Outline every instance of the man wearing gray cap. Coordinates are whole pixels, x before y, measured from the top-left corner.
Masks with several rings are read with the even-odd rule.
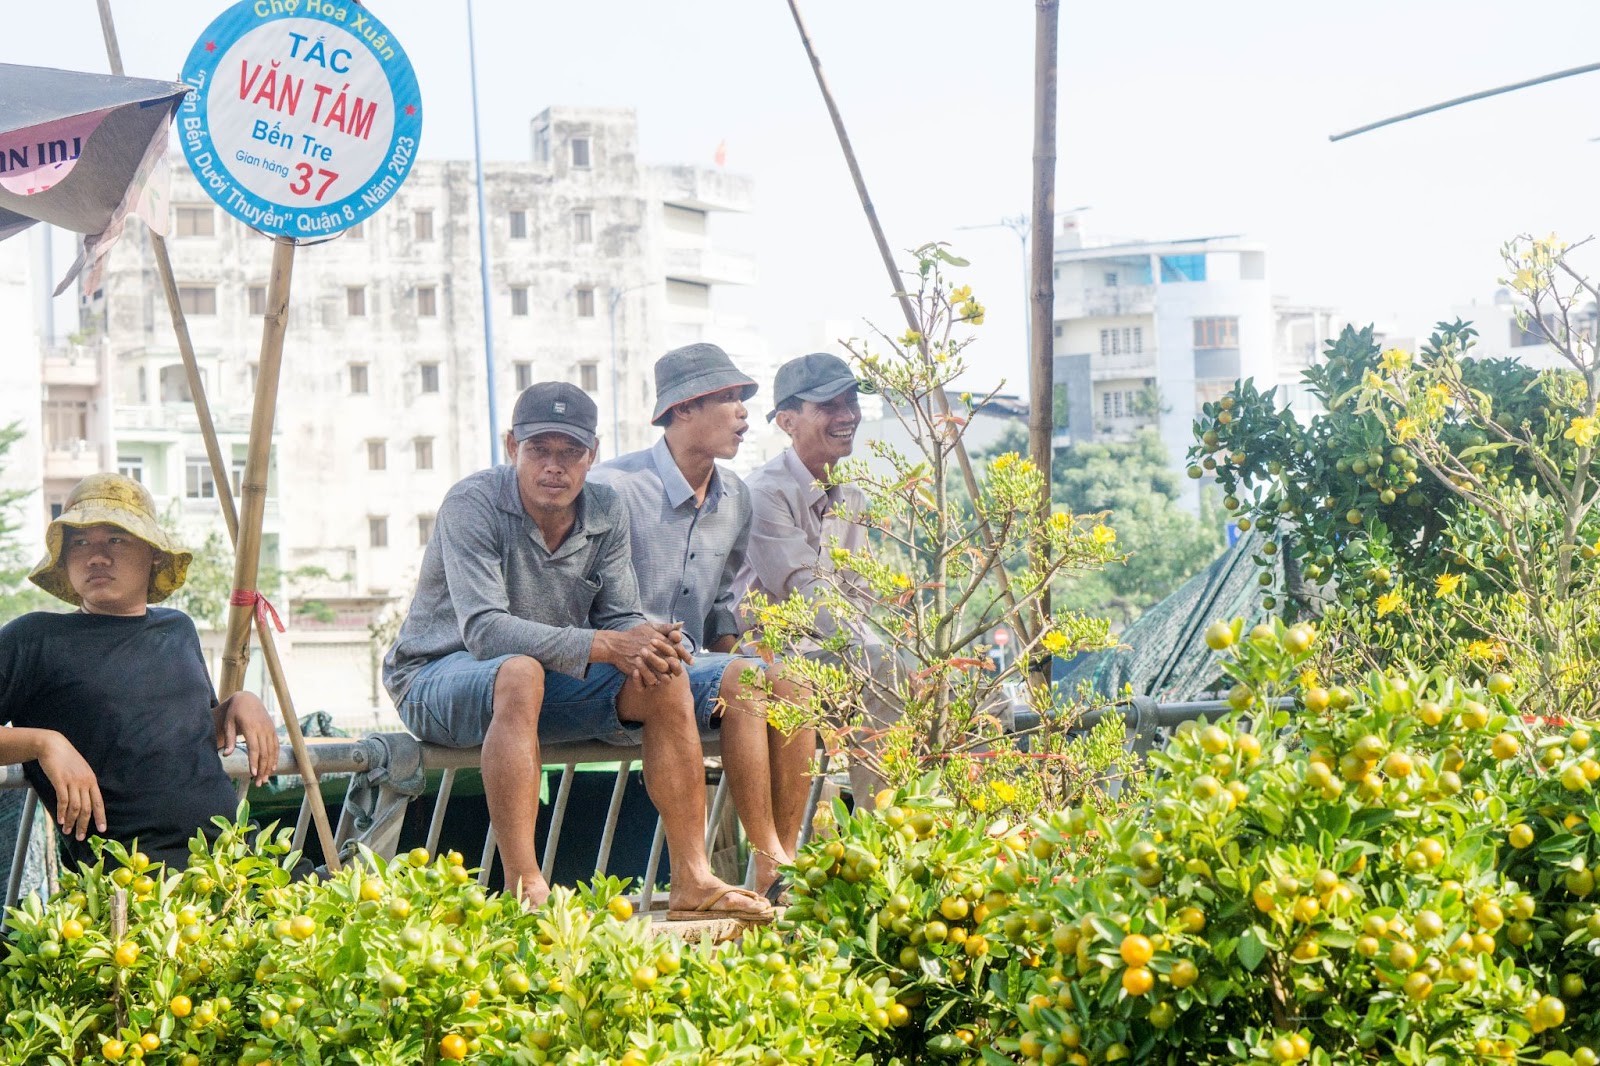
[[[785,362],[776,375],[774,407],[767,415],[791,439],[790,447],[747,476],[754,514],[746,557],[735,586],[739,600],[753,590],[778,603],[796,592],[808,598],[830,587],[825,575],[832,567],[824,550],[837,546],[853,552],[865,544],[867,531],[857,520],[867,505],[861,489],[847,483],[826,488],[833,466],[851,454],[861,418],[857,379],[846,361],[829,353],[813,353]],[[871,671],[892,687],[891,661],[876,634],[866,627],[856,628],[856,648]],[[869,691],[863,741],[898,716],[892,707]],[[858,802],[882,787],[881,779],[858,759],[850,760],[852,791]],[[838,624],[826,611],[818,610],[817,628],[822,637],[836,633]],[[821,655],[814,645],[805,653]]]
[[[535,383],[519,396],[504,443],[509,463],[469,475],[451,489],[439,508],[410,610],[384,663],[384,681],[408,729],[422,741],[453,747],[482,746],[482,775],[508,887],[536,906],[549,894],[533,845],[540,777],[540,744],[596,739],[629,745],[642,738],[647,785],[662,818],[673,862],[669,918],[729,916],[766,921],[772,912],[764,899],[725,884],[712,875],[704,847],[705,788],[683,648],[671,627],[653,624],[644,617],[631,561],[628,518],[615,491],[586,483],[596,448],[596,405],[583,391],[565,382]]]
[[[795,691],[779,675],[768,679],[761,660],[732,655],[742,636],[733,585],[744,560],[752,516],[750,496],[740,478],[717,463],[735,457],[749,425],[745,403],[758,389],[719,346],[702,342],[670,351],[655,363],[657,400],[651,422],[664,430],[655,445],[599,465],[592,479],[615,489],[625,503],[632,525],[632,556],[646,618],[678,627],[694,659],[687,670],[700,729],[720,731],[722,756],[738,815],[756,855],[756,882],[764,891],[779,883],[778,866],[791,861],[808,791],[807,772],[816,742],[810,730],[786,738],[767,724],[766,697],[769,686],[778,698],[792,697]]]

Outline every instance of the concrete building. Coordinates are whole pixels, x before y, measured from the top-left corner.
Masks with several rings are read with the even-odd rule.
[[[1181,470],[1197,412],[1203,403],[1221,397],[1243,376],[1276,382],[1275,323],[1264,245],[1229,236],[1081,247],[1075,226],[1066,226],[1055,254],[1055,374],[1057,385],[1057,444],[1083,440],[1128,439],[1139,428],[1155,425],[1168,449],[1173,468]],[[1190,503],[1198,509],[1202,486],[1194,484]]]
[[[44,351],[33,313],[41,291],[49,291],[39,279],[33,260],[41,235],[29,233],[0,244],[0,322],[8,323],[10,354],[0,365],[0,428],[13,426],[20,436],[8,447],[0,472],[0,492],[23,494],[1,519],[16,528],[8,538],[18,545],[20,563],[32,563],[43,551],[43,530],[48,514],[40,487],[45,479],[47,463],[59,474],[61,467],[96,447],[88,441],[98,413],[84,409],[82,420],[65,416],[79,413],[76,407],[64,408],[59,433],[47,442],[42,418],[46,409],[46,376],[58,380],[68,377],[63,359]],[[65,391],[54,398],[57,404],[67,404],[70,392]],[[65,390],[73,387],[63,380],[59,386]]]
[[[1514,358],[1536,369],[1573,369],[1572,365],[1549,343],[1544,329],[1525,315],[1519,322],[1519,306],[1526,312],[1526,305],[1519,302],[1508,289],[1501,288],[1488,303],[1477,302],[1452,308],[1452,317],[1469,323],[1479,332],[1470,353],[1474,358]],[[1594,339],[1600,312],[1594,303],[1588,303],[1569,325],[1576,331]],[[1547,311],[1546,325],[1550,331],[1560,331],[1559,314]]]
[[[408,599],[436,508],[451,483],[502,453],[490,438],[474,171],[471,161],[422,161],[383,211],[335,240],[297,250],[278,404],[262,565],[289,576],[279,602],[320,604],[322,621],[295,616],[285,656],[301,710],[325,710],[365,728],[389,708],[376,683],[374,623]],[[495,371],[494,407],[505,430],[516,394],[535,380],[568,379],[591,394],[601,409],[602,457],[645,445],[658,432],[648,425],[655,358],[672,346],[702,339],[718,342],[756,379],[770,381],[772,369],[754,332],[717,315],[715,289],[754,281],[753,259],[716,246],[711,216],[752,208],[751,181],[716,169],[643,164],[632,110],[552,107],[532,119],[530,160],[484,166]],[[85,297],[85,319],[107,356],[111,396],[107,460],[149,485],[163,506],[175,501],[193,543],[219,524],[215,493],[147,237],[142,231],[127,235],[114,253],[101,291]],[[242,474],[270,267],[271,244],[216,208],[187,173],[175,175],[168,248],[236,493]]]

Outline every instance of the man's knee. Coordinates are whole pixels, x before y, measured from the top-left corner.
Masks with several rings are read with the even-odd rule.
[[[502,663],[496,674],[494,692],[494,713],[497,718],[525,718],[536,723],[544,695],[545,671],[539,661],[527,656],[515,656]]]
[[[670,676],[649,687],[631,679],[624,685],[617,702],[618,717],[625,721],[643,723],[682,717],[692,720],[694,709],[693,698],[687,672]]]

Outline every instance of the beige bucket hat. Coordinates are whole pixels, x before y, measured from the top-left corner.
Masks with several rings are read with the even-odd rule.
[[[62,551],[65,530],[104,524],[115,526],[145,542],[162,555],[161,565],[153,568],[148,586],[147,603],[160,603],[183,585],[193,554],[178,547],[158,523],[153,496],[142,484],[120,474],[92,474],[78,483],[67,498],[62,514],[50,523],[46,533],[46,555],[28,576],[34,584],[60,599],[77,606],[82,601],[69,582]]]

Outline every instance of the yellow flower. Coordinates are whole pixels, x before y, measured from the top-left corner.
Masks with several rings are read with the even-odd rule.
[[[1044,635],[1041,642],[1044,648],[1053,655],[1061,653],[1067,646],[1067,637],[1059,631],[1052,631]]]
[[[1071,518],[1066,512],[1055,512],[1050,516],[1049,525],[1053,530],[1060,531],[1067,529],[1071,523]]]
[[[1096,524],[1091,531],[1091,537],[1096,544],[1103,546],[1113,544],[1117,538],[1116,531],[1103,524]]]
[[[1018,792],[1015,786],[1008,781],[996,780],[990,783],[990,790],[1004,803],[1011,803],[1017,798]]]
[[[1410,353],[1400,348],[1392,348],[1382,352],[1380,356],[1380,364],[1383,369],[1393,374],[1397,374],[1409,368],[1412,360]]]
[[[1301,688],[1306,689],[1316,686],[1318,679],[1318,674],[1315,668],[1307,668],[1300,673],[1297,678],[1297,683]]]
[[[1436,598],[1445,598],[1455,593],[1462,582],[1462,575],[1450,573],[1443,573],[1435,578],[1436,590]]]
[[[902,589],[907,589],[911,587],[911,578],[905,574],[896,574],[893,579],[895,585]]]
[[[1392,591],[1380,595],[1376,602],[1377,616],[1382,617],[1402,607],[1402,597],[1396,592]]]
[[[1384,382],[1374,371],[1366,370],[1363,376],[1363,387],[1369,389],[1379,389],[1383,388]]]
[[[969,805],[976,811],[983,812],[987,810],[988,806],[988,798],[980,794],[972,797],[969,801]]]
[[[950,303],[955,304],[965,302],[971,300],[972,292],[970,286],[964,285],[953,290],[950,294]]]
[[[1518,271],[1511,283],[1513,288],[1522,293],[1527,293],[1533,290],[1537,283],[1536,278],[1532,270],[1524,268]]]
[[[1469,642],[1464,653],[1471,658],[1483,660],[1492,660],[1499,657],[1496,645],[1486,640],[1480,639]]]
[[[1592,417],[1576,416],[1571,419],[1569,426],[1563,434],[1564,438],[1573,441],[1581,448],[1592,447],[1600,436],[1600,421]]]
[[[1394,440],[1403,443],[1417,434],[1419,426],[1417,419],[1407,416],[1397,420],[1394,426]]]
[[[990,464],[991,470],[998,472],[1002,472],[1008,469],[1017,462],[1019,457],[1017,453],[1009,452],[1001,455],[994,459]]]

